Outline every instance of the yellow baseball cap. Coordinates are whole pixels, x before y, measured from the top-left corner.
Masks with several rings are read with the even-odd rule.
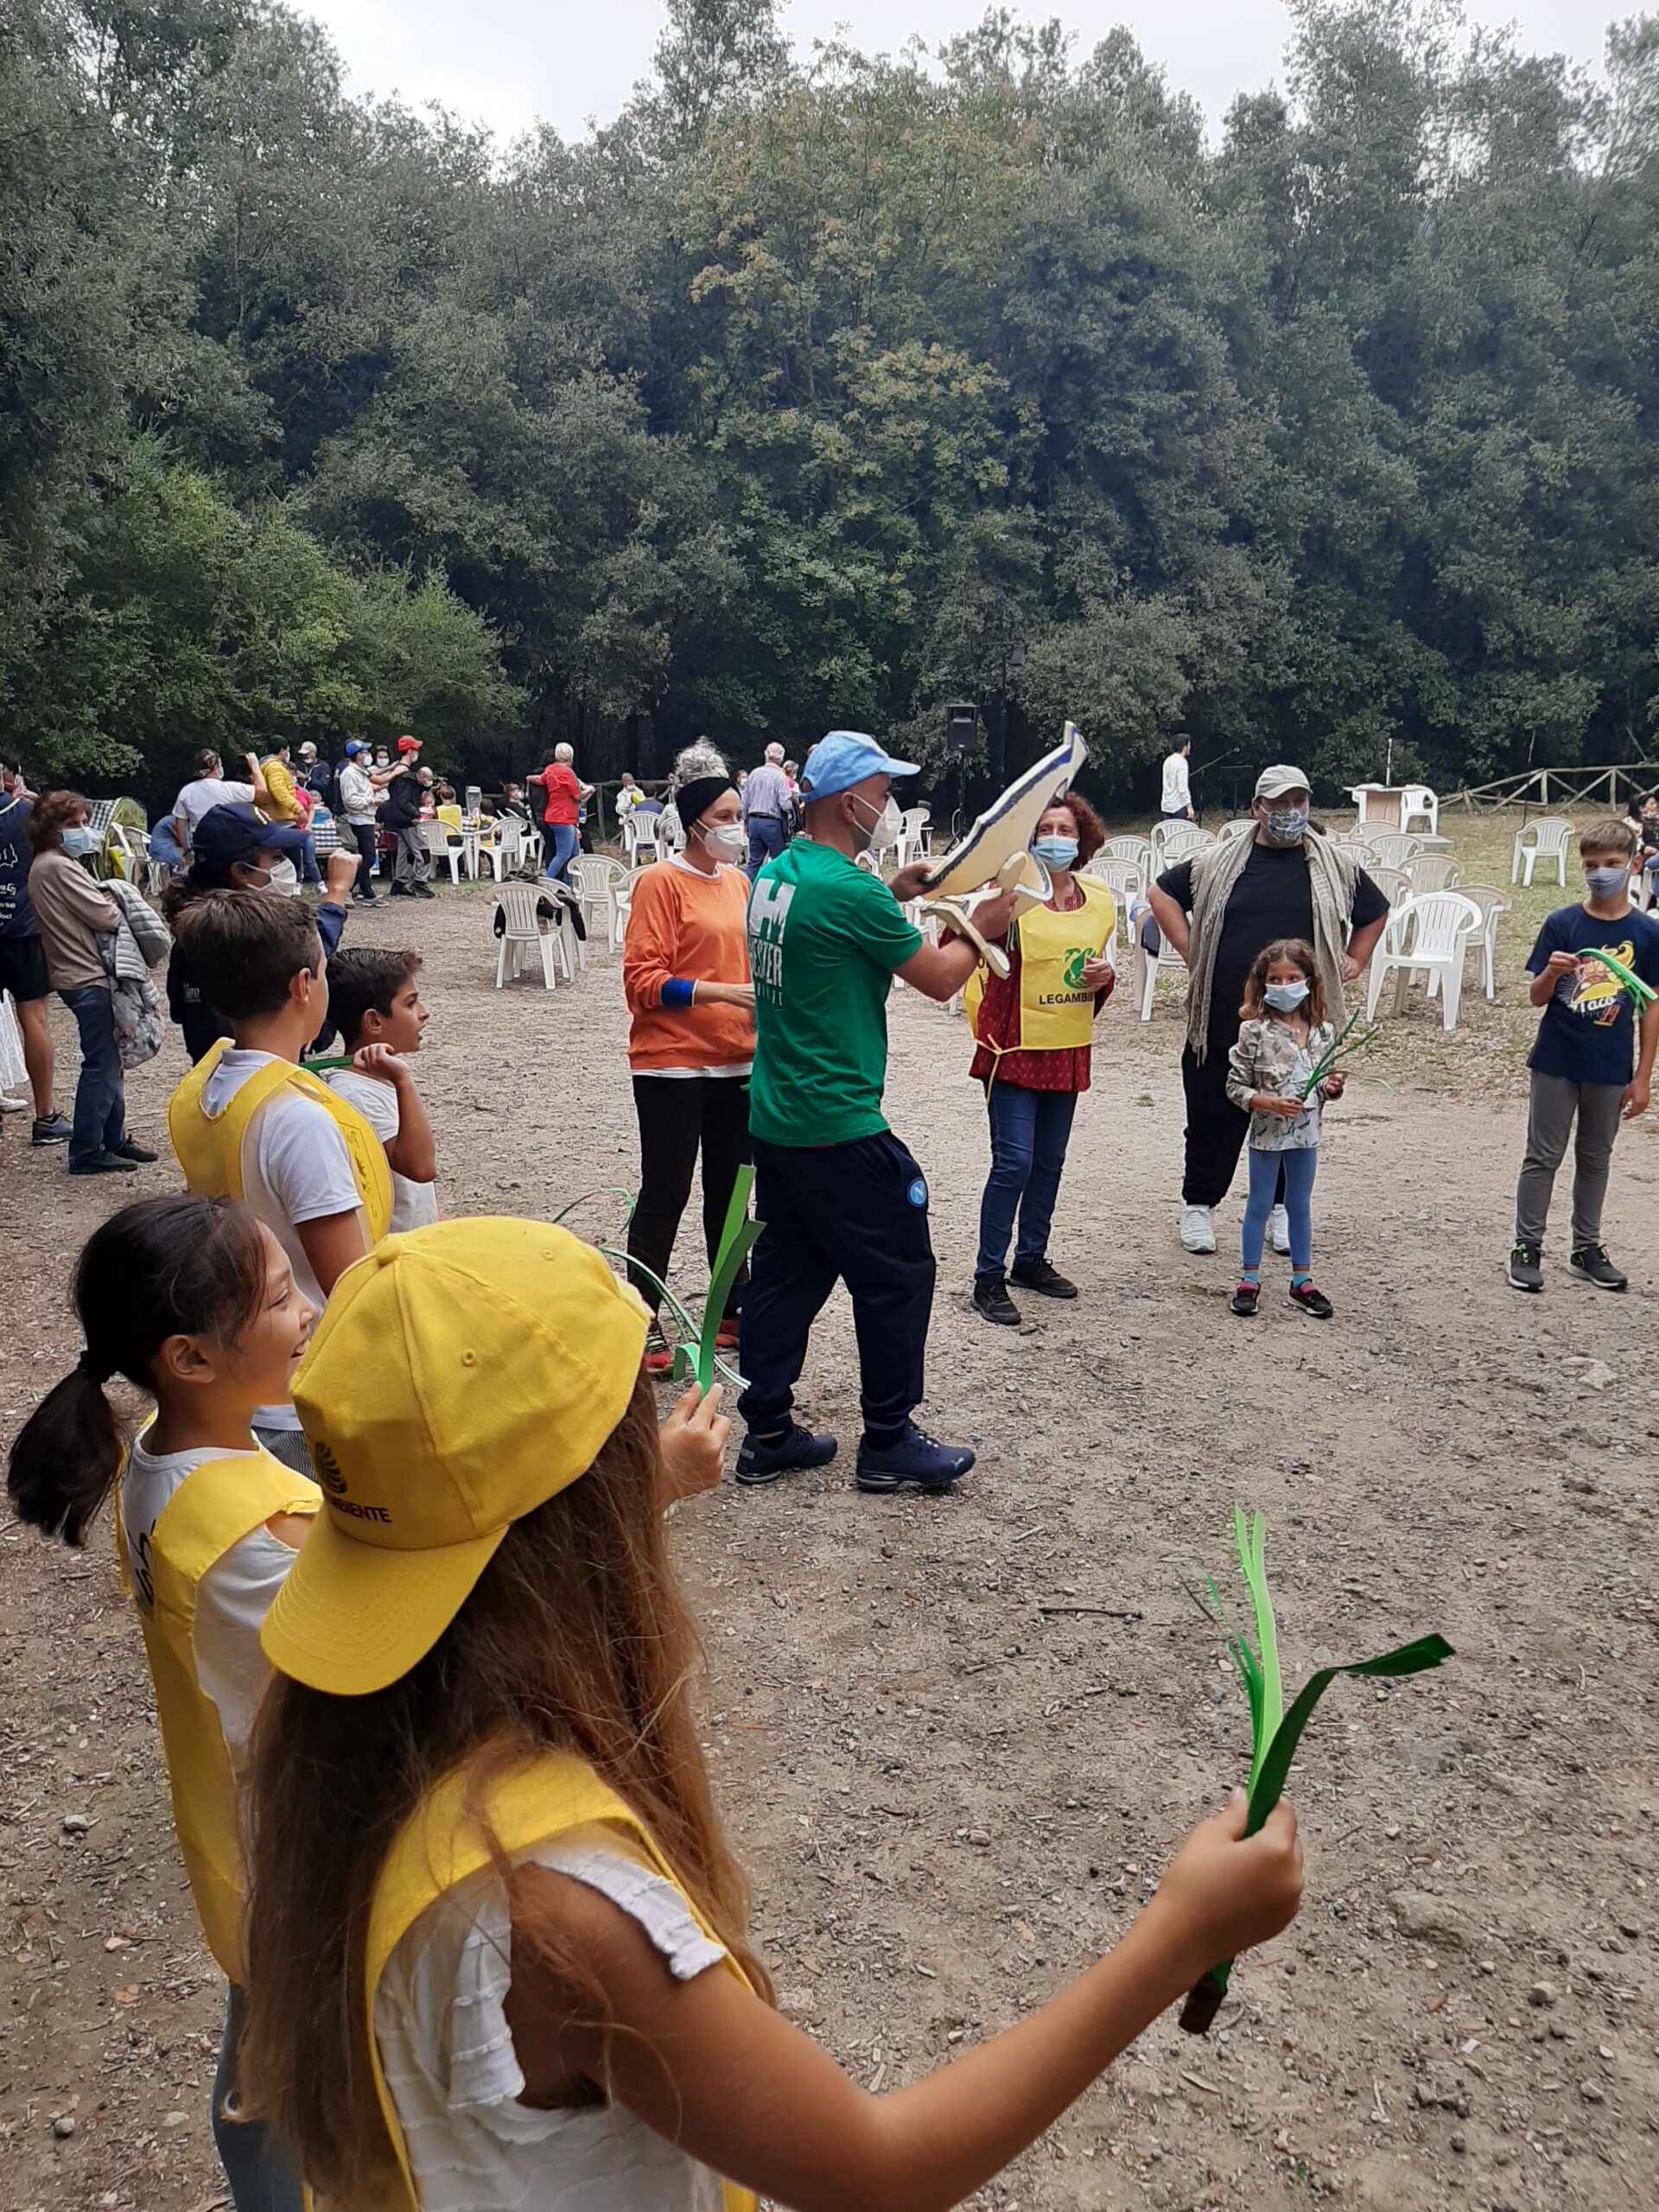
[[[594,1249],[559,1227],[519,1219],[475,1217],[449,1221],[386,1239],[339,1279],[295,1380],[294,1398],[326,1502],[261,1630],[262,1647],[274,1668],[312,1688],[341,1696],[370,1694],[399,1679],[430,1649],[460,1610],[510,1525],[582,1476],[622,1416],[637,1383],[647,1326],[646,1309]]]

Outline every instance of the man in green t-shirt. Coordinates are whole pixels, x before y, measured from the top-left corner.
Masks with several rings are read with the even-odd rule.
[[[944,1490],[974,1464],[971,1450],[938,1444],[915,1426],[935,1276],[925,1177],[881,1111],[887,1060],[886,1002],[894,975],[941,1003],[964,987],[978,960],[976,947],[959,938],[931,946],[901,910],[921,890],[926,863],[901,871],[889,887],[857,857],[896,842],[899,821],[889,791],[893,778],[917,772],[865,735],[836,731],[813,747],[800,779],[806,832],[760,868],[750,899],[747,930],[757,1031],[749,1107],[758,1217],[764,1223],[741,1313],[739,1360],[748,1384],[738,1404],[747,1426],[736,1479],[753,1485],[830,1461],[837,1447],[832,1435],[812,1436],[791,1419],[812,1323],[839,1278],[852,1299],[860,1357],[863,1424],[855,1479],[862,1491]],[[993,936],[1007,927],[1007,901],[995,899],[976,918]]]

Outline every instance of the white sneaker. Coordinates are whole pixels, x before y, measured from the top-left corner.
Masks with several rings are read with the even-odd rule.
[[[1199,1255],[1214,1254],[1217,1249],[1212,1207],[1186,1205],[1182,1211],[1179,1224],[1179,1240],[1185,1251]]]
[[[1278,1255],[1288,1255],[1291,1248],[1287,1213],[1284,1205],[1274,1205],[1270,1212],[1268,1222],[1268,1234],[1273,1251]]]

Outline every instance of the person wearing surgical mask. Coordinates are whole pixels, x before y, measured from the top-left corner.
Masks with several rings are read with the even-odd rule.
[[[1116,900],[1105,884],[1081,872],[1103,843],[1103,825],[1081,795],[1071,792],[1049,804],[1039,820],[1031,849],[1052,885],[1046,903],[1027,912],[1007,934],[1007,976],[984,972],[982,991],[966,1001],[976,1049],[969,1074],[985,1087],[993,1163],[982,1200],[973,1294],[976,1311],[991,1323],[1015,1326],[1022,1318],[1008,1285],[1046,1299],[1071,1300],[1077,1289],[1048,1259],[1049,1236],[1078,1096],[1090,1087],[1093,1021],[1116,980],[1110,954],[1116,921]],[[1010,1241],[1014,1244],[1012,1273],[1005,1272]]]
[[[272,889],[298,897],[300,887],[294,858],[302,833],[296,825],[268,823],[250,805],[236,804],[214,807],[197,825],[194,864],[186,876],[169,886],[162,899],[162,917],[175,931],[178,918],[206,891]],[[193,1063],[201,1060],[219,1039],[232,1035],[232,1026],[203,995],[182,946],[175,941],[168,966],[166,991],[169,1017],[179,1027]],[[326,957],[336,950],[346,924],[349,898],[359,864],[357,850],[345,847],[325,856],[326,887],[314,917]],[[326,1033],[313,1049],[327,1050]]]
[[[647,867],[632,878],[623,957],[624,992],[631,1019],[629,1059],[640,1136],[641,1183],[626,1236],[631,1279],[653,1314],[644,1363],[652,1375],[667,1376],[673,1353],[659,1326],[662,1294],[696,1170],[701,1159],[704,1243],[710,1263],[715,1256],[738,1172],[749,1160],[748,1089],[753,1051],[753,1014],[745,924],[748,885],[742,866],[748,845],[739,796],[724,759],[704,740],[682,752],[676,764],[673,800],[685,832],[684,849]],[[734,1285],[717,1332],[721,1348],[734,1350],[747,1269]]]
[[[1281,763],[1261,772],[1251,810],[1255,833],[1216,843],[1164,872],[1148,889],[1148,902],[1162,939],[1189,969],[1185,1047],[1181,1059],[1186,1112],[1179,1242],[1188,1253],[1210,1255],[1217,1249],[1213,1211],[1232,1186],[1250,1120],[1227,1093],[1228,1058],[1237,1036],[1247,979],[1263,946],[1288,938],[1313,946],[1325,1001],[1338,1027],[1344,1014],[1344,990],[1361,978],[1388,919],[1387,898],[1349,851],[1335,845],[1311,823],[1309,778],[1300,767]],[[1269,1232],[1274,1250],[1283,1255],[1292,1248],[1283,1189],[1271,1209]]]
[[[127,1133],[123,1072],[116,1026],[111,969],[105,963],[122,919],[114,896],[95,880],[82,863],[92,849],[89,803],[78,793],[59,791],[36,800],[26,827],[33,856],[27,880],[28,896],[38,928],[48,981],[75,1020],[82,1056],[67,1146],[67,1172],[75,1174],[124,1173],[156,1160],[158,1154],[138,1145]]]
[[[748,1383],[738,1405],[748,1428],[735,1468],[739,1484],[764,1484],[827,1464],[838,1449],[833,1434],[813,1434],[792,1420],[793,1396],[815,1319],[839,1279],[849,1291],[859,1349],[862,1427],[854,1479],[863,1492],[944,1491],[974,1465],[971,1448],[937,1442],[916,1425],[935,1277],[925,1173],[882,1112],[887,1058],[886,1004],[894,976],[941,1003],[965,987],[978,962],[977,948],[957,938],[932,946],[902,907],[921,893],[931,863],[916,863],[884,883],[874,860],[896,836],[898,810],[891,784],[918,771],[865,734],[842,731],[830,734],[808,753],[800,779],[805,830],[759,868],[748,906],[749,956],[755,991],[756,1047],[749,1107],[760,1233],[743,1313],[738,1363]],[[976,910],[976,923],[990,936],[1006,931],[1012,916],[1010,899],[999,893]]]

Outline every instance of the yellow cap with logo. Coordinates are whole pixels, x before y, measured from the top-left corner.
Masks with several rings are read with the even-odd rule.
[[[648,1323],[645,1307],[594,1249],[558,1227],[523,1220],[473,1217],[387,1238],[339,1279],[295,1380],[294,1398],[326,1502],[261,1630],[264,1654],[280,1672],[331,1694],[366,1694],[396,1681],[431,1649],[462,1605],[510,1525],[581,1477],[620,1419],[636,1387]]]

